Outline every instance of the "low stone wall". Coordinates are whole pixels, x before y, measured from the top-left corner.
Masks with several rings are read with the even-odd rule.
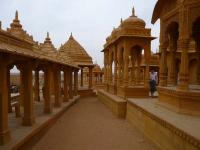
[[[126,100],[123,99],[108,93],[102,90],[99,90],[98,93],[98,99],[103,103],[109,108],[110,108],[113,113],[118,117],[121,118],[125,118],[126,114],[126,102],[127,104]]]
[[[140,106],[133,102],[128,100],[127,105],[127,116],[126,116],[128,121],[142,132],[160,149],[165,150],[196,150],[200,149],[200,141],[192,136],[181,130],[175,125],[173,125],[169,123],[164,119],[166,118],[161,118],[150,112],[146,109]]]
[[[92,90],[94,89],[80,89],[82,90],[78,90],[78,95],[80,95],[80,97],[85,97],[92,96],[96,96],[96,93]]]

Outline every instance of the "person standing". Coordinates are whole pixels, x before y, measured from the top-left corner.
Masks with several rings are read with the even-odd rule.
[[[150,80],[149,84],[150,82],[150,87],[151,97],[155,96],[154,95],[154,93],[156,90],[157,76],[157,72],[156,72],[153,70],[151,70],[150,75]]]

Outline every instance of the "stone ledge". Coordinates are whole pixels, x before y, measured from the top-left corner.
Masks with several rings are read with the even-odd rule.
[[[151,140],[161,149],[168,149],[172,150],[183,149],[187,149],[191,150],[196,149],[200,149],[200,135],[198,131],[200,130],[200,119],[197,117],[185,115],[182,115],[175,112],[172,112],[164,108],[160,107],[156,104],[156,100],[147,100],[143,99],[143,100],[130,99],[128,100],[127,109],[127,119],[128,121],[139,129]]]
[[[143,86],[132,86],[126,87],[120,86],[122,87],[118,87],[117,92],[118,90],[117,95],[124,98],[145,98],[149,97],[149,89]]]
[[[177,88],[169,87],[158,87],[159,99],[159,104],[169,109],[179,113],[192,115],[196,115],[200,116],[200,91],[179,91],[175,89]]]
[[[117,117],[121,118],[125,118],[126,114],[126,104],[127,104],[126,100],[123,99],[117,96],[116,96],[104,91],[105,90],[98,90],[98,99],[104,103],[107,107],[111,109],[111,110]]]
[[[10,142],[4,145],[0,145],[0,149],[7,150],[11,150],[9,149],[15,150],[20,149],[25,146],[32,141],[32,139],[38,135],[45,130],[51,127],[64,112],[71,106],[76,103],[76,102],[80,97],[81,96],[76,96],[68,102],[63,104],[61,108],[55,108],[52,113],[53,114],[40,116],[36,118],[36,122],[33,126],[29,127],[25,127],[21,126],[21,127],[17,129],[12,131],[11,136],[12,134],[12,138]]]

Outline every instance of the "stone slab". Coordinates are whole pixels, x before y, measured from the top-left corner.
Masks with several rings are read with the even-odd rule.
[[[174,150],[181,149],[186,150],[190,149],[188,150],[200,149],[200,118],[198,117],[187,115],[177,113],[164,108],[159,105],[158,104],[158,99],[150,99],[152,98],[144,99],[135,99],[131,98],[133,99],[128,99],[127,110],[127,119],[128,121],[139,129],[161,149],[168,150],[166,149]]]

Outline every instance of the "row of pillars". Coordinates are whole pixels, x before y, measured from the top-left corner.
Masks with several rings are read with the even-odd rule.
[[[78,94],[78,69],[74,68],[67,67],[63,69],[64,73],[64,98],[62,98],[61,91],[61,79],[59,65],[52,65],[48,64],[50,65],[45,65],[44,72],[44,113],[49,114],[53,111],[53,103],[55,107],[61,107],[62,102],[66,102],[71,99]],[[33,69],[33,65],[31,62],[27,62],[19,66],[21,83],[20,92],[20,98],[23,103],[24,109],[22,121],[22,125],[27,126],[32,126],[35,122],[34,104],[34,100],[40,101],[39,82],[39,70],[35,69],[35,78],[34,91],[33,88],[33,75],[32,71]],[[10,70],[8,64],[6,60],[1,60],[0,63],[0,144],[4,144],[8,142],[11,138],[10,131],[8,125],[8,111],[12,109],[9,104],[11,104],[9,79],[10,81]],[[54,95],[54,104],[52,100],[53,100],[52,95]],[[33,98],[33,90],[34,92],[34,99]],[[74,81],[74,87],[72,82],[72,81]],[[51,92],[53,87],[53,93]]]

